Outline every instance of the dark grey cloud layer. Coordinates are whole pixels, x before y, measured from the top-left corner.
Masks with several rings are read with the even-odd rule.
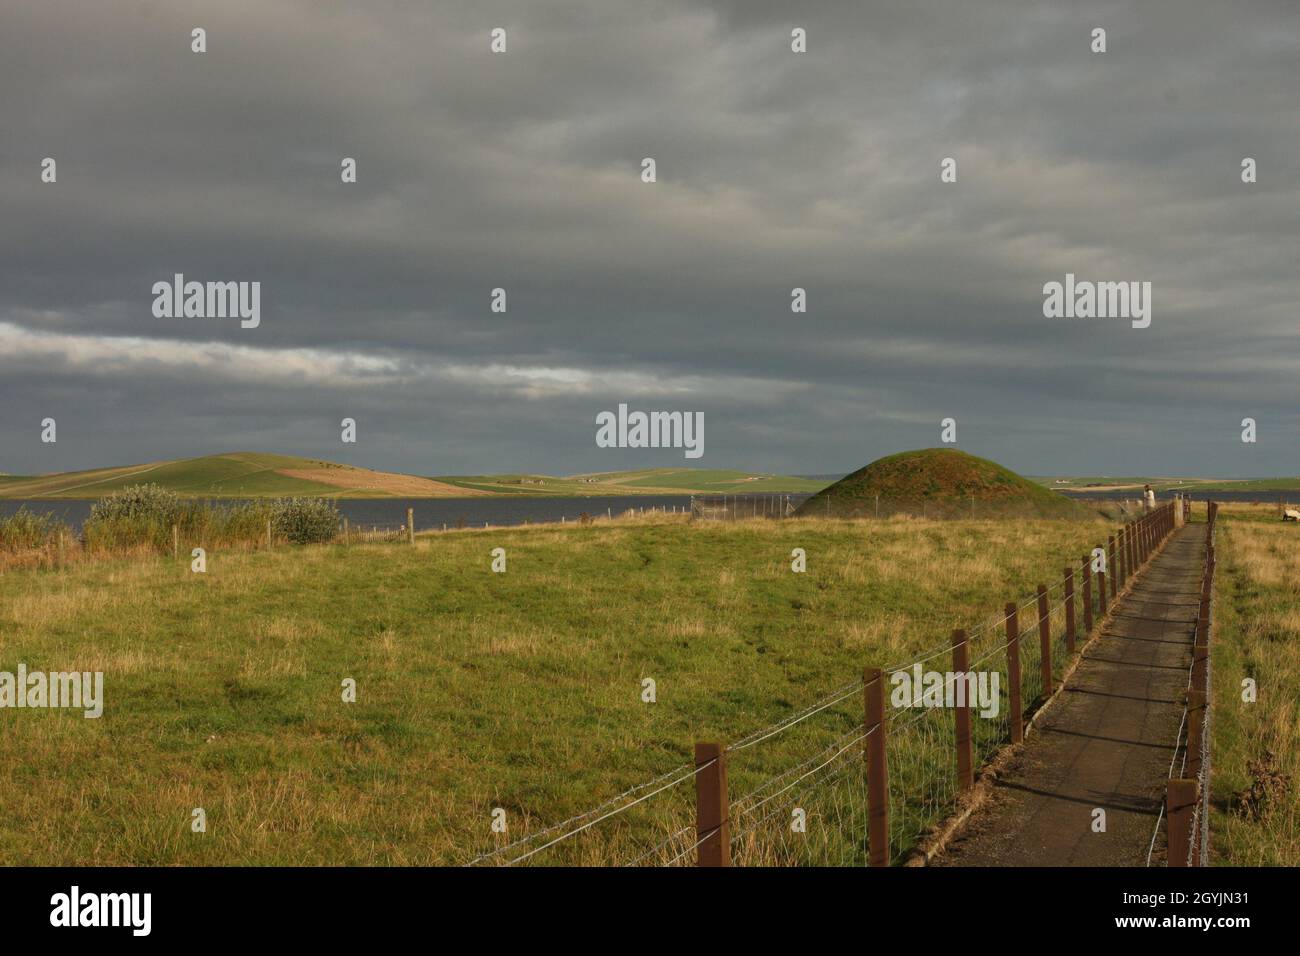
[[[1297,226],[1300,201],[1300,19],[1293,2],[971,3],[610,2],[340,3],[299,0],[0,3],[0,27],[0,471],[35,472],[243,449],[276,450],[430,474],[518,469],[565,472],[684,462],[680,453],[597,449],[595,414],[618,404],[705,412],[705,464],[809,473],[848,469],[889,451],[938,443],[940,419],[956,417],[960,446],[1030,472],[1293,474],[1300,426]],[[1153,283],[1154,322],[1141,331],[1120,320],[1044,319],[1041,287],[1065,275]],[[150,286],[177,272],[196,278],[262,282],[262,326],[246,331],[229,319],[155,319]],[[359,445],[339,443],[341,417],[359,420]],[[358,159],[359,182],[339,183],[341,157]],[[793,286],[808,289],[809,314],[790,314]],[[1259,444],[1240,443],[1240,420],[1259,420]],[[489,30],[507,28],[508,53],[489,53]],[[509,313],[489,312],[490,289],[507,288]],[[939,183],[939,161],[957,158],[958,183]],[[1242,157],[1259,161],[1259,183],[1240,183]],[[59,443],[41,444],[39,422],[58,419]],[[657,159],[659,183],[640,183],[642,157]],[[58,184],[39,182],[43,157],[58,160]],[[207,29],[208,53],[190,53],[190,29]],[[807,29],[809,53],[789,52],[794,26]],[[1090,30],[1108,30],[1108,53],[1090,53]]]

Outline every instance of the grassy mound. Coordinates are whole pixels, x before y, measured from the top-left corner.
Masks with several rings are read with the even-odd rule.
[[[394,497],[459,497],[483,494],[478,490],[454,487],[428,478],[379,471],[343,464],[292,456],[246,452],[239,452],[129,466],[35,476],[9,476],[0,478],[0,496],[8,498],[97,498],[146,481],[186,498],[265,497],[375,498]]]
[[[1077,506],[1068,498],[1033,482],[991,461],[949,447],[903,452],[881,458],[845,477],[817,494],[801,507],[800,513],[812,515],[857,513],[868,507],[874,512],[878,497],[882,514],[919,510],[930,504],[936,517],[945,509],[974,509],[975,513],[1018,512],[1049,514],[1074,510]]]

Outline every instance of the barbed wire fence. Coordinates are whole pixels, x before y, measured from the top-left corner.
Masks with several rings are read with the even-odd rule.
[[[986,499],[970,496],[936,498],[873,496],[854,498],[804,493],[749,493],[690,496],[689,512],[692,520],[735,521],[763,519],[778,520],[794,518],[871,519],[917,518],[935,520],[1034,518],[1070,519],[1102,514],[1126,522],[1143,512],[1140,503],[1121,499],[1101,498],[1093,500],[1064,498],[1050,502]]]
[[[1146,863],[1150,867],[1161,859],[1157,849],[1160,836],[1164,835],[1163,859],[1167,867],[1208,866],[1210,850],[1209,805],[1211,796],[1212,662],[1210,647],[1213,625],[1216,526],[1218,505],[1211,501],[1207,507],[1206,549],[1191,659],[1184,695],[1185,701],[1168,774],[1165,799],[1160,808],[1149,845]]]
[[[993,616],[906,661],[868,670],[800,709],[729,744],[697,743],[694,757],[591,808],[512,840],[503,833],[465,865],[622,865],[626,866],[809,865],[832,866],[888,865],[910,853],[952,813],[962,792],[973,788],[976,770],[1025,737],[1026,721],[1051,698],[1079,638],[1086,640],[1101,624],[1108,605],[1175,528],[1172,503],[1119,527],[1107,554],[1069,561],[1057,583],[1040,585],[1031,599],[1008,603],[1000,616]],[[936,670],[936,661],[951,661],[951,670]],[[784,746],[775,754],[769,743],[777,739]],[[1201,760],[1201,773],[1208,776],[1208,759]]]

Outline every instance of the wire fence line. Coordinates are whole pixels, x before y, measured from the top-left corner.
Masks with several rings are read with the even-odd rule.
[[[793,518],[870,519],[915,518],[935,520],[1034,518],[1074,519],[1102,514],[1117,520],[1127,520],[1141,510],[1140,505],[1118,499],[1091,500],[1066,498],[1041,502],[989,499],[961,495],[937,498],[881,496],[847,497],[807,493],[764,493],[758,490],[749,493],[698,495],[691,496],[689,511],[692,520],[731,521],[762,519],[779,520]]]
[[[1061,581],[1040,587],[1032,600],[1008,603],[1001,617],[953,634],[953,640],[886,669],[872,669],[779,720],[744,735],[729,745],[696,744],[696,759],[629,788],[589,810],[480,853],[465,865],[518,865],[540,857],[548,863],[648,865],[880,865],[907,853],[953,810],[961,791],[972,786],[974,769],[987,763],[1002,747],[1023,740],[1025,722],[1050,696],[1075,648],[1076,637],[1088,638],[1080,611],[1101,623],[1107,606],[1106,571],[1129,580],[1173,527],[1171,505],[1118,528],[1107,564],[1098,564],[1095,592],[1073,587],[1091,568],[1071,560]],[[783,736],[806,755],[775,771],[761,744]],[[903,692],[908,670],[951,654],[952,668],[926,673],[927,687]],[[972,665],[968,662],[972,639],[1000,629],[1002,637]],[[728,799],[728,774],[758,780],[738,799]],[[1128,549],[1133,558],[1116,565],[1117,549]],[[694,781],[694,801],[682,783]]]
[[[1159,837],[1164,836],[1164,865],[1171,867],[1209,866],[1210,852],[1209,806],[1211,797],[1212,755],[1213,672],[1211,650],[1214,613],[1214,583],[1216,567],[1217,503],[1211,502],[1207,505],[1206,550],[1200,585],[1200,594],[1191,659],[1184,693],[1185,701],[1169,769],[1165,795],[1152,832],[1146,862],[1149,867],[1156,861]]]

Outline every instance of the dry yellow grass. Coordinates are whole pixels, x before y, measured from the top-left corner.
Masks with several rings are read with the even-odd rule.
[[[1216,585],[1214,656],[1213,800],[1217,810],[1213,817],[1212,848],[1215,862],[1236,865],[1297,865],[1300,861],[1300,711],[1297,706],[1297,689],[1300,685],[1300,526],[1281,522],[1265,508],[1236,507],[1223,510],[1219,538],[1220,562]],[[1258,686],[1258,700],[1253,703],[1243,701],[1243,681],[1249,678]]]

